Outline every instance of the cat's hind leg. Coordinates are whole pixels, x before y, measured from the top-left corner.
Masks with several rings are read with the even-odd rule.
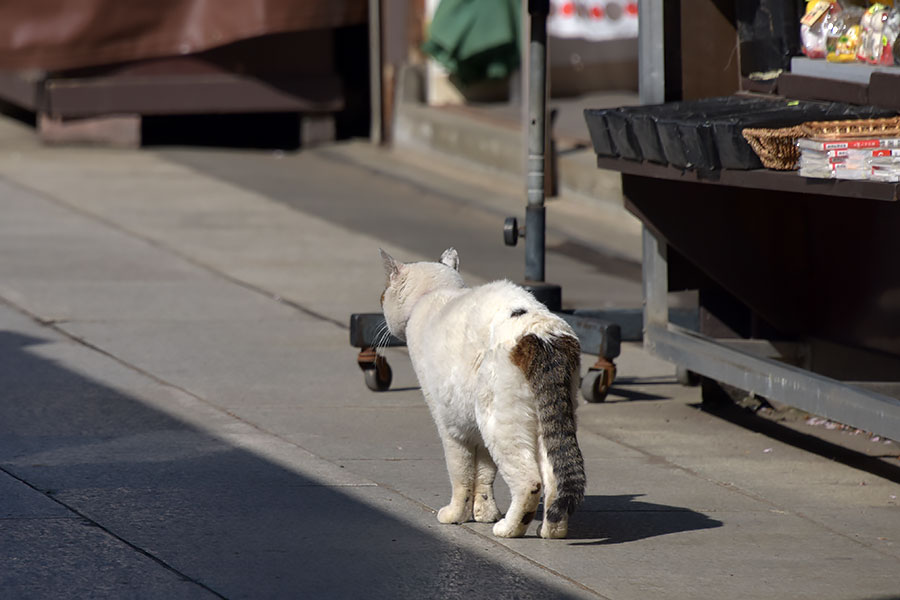
[[[493,534],[499,537],[519,537],[523,536],[534,517],[541,497],[542,485],[536,454],[536,424],[525,419],[514,419],[504,423],[495,423],[483,431],[486,441],[500,473],[510,489],[511,503],[505,517],[494,525]]]
[[[452,494],[450,503],[439,510],[437,516],[440,523],[462,523],[472,520],[473,514],[475,479],[475,447],[454,438],[443,431],[441,436],[445,454],[445,458],[452,488]]]
[[[487,449],[483,445],[479,445],[476,451],[476,471],[474,505],[474,517],[476,522],[492,523],[497,521],[503,516],[496,505],[493,490],[493,485],[497,472],[497,468]]]
[[[493,526],[493,534],[499,537],[519,537],[523,536],[534,517],[541,497],[542,484],[536,467],[532,469],[509,469],[518,471],[516,475],[504,476],[510,488],[511,496],[510,506],[505,516]]]

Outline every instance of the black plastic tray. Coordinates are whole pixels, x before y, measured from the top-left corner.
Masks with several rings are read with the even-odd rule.
[[[767,99],[762,101],[738,103],[729,103],[690,113],[683,113],[657,119],[657,128],[667,163],[680,168],[697,168],[705,170],[713,170],[719,168],[718,154],[713,133],[713,123],[729,122],[734,119],[751,114],[797,114],[800,109],[797,102],[781,99]]]
[[[633,114],[640,112],[643,107],[626,107],[608,112],[605,116],[609,135],[619,157],[634,160],[643,160],[643,154],[638,140],[633,129],[631,121]]]
[[[634,160],[648,160],[661,163],[668,162],[657,130],[657,119],[698,112],[713,113],[733,111],[739,106],[774,102],[774,100],[756,97],[742,96],[728,96],[645,106],[633,106],[597,109],[585,109],[584,114],[595,153],[602,156],[612,156]]]
[[[669,130],[661,137],[660,130],[660,122],[666,124],[688,115],[700,114],[709,116],[725,113],[737,113],[744,112],[754,106],[773,105],[777,100],[756,97],[728,96],[642,107],[645,111],[633,113],[631,117],[632,126],[641,148],[643,157],[647,160],[663,164],[670,162],[666,155],[666,144],[678,143],[677,131]],[[677,153],[672,155],[677,159],[684,156],[683,150]]]
[[[601,156],[612,156],[634,160],[644,160],[686,168],[705,170],[762,168],[760,161],[741,134],[744,128],[773,128],[790,126],[808,121],[850,118],[872,118],[895,115],[894,111],[875,107],[823,102],[802,101],[754,96],[730,96],[646,106],[633,106],[614,109],[587,109],[585,117],[596,153]]]
[[[600,156],[618,157],[616,148],[611,140],[606,119],[606,114],[619,109],[615,108],[608,108],[606,109],[585,109],[584,114],[589,133],[595,153]]]

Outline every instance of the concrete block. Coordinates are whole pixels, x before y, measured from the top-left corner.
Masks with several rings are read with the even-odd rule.
[[[118,115],[72,119],[64,119],[44,113],[39,113],[37,126],[39,138],[46,144],[101,144],[115,147],[130,148],[141,147],[141,115]]]

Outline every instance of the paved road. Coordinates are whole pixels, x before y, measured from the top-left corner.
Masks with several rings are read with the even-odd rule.
[[[376,309],[382,282],[377,246],[409,259],[433,255],[451,243],[460,249],[467,277],[475,281],[519,271],[520,255],[499,245],[498,215],[505,200],[476,201],[473,178],[455,183],[420,172],[394,177],[410,165],[384,155],[382,167],[370,150],[338,148],[294,154],[184,150],[125,152],[106,149],[49,149],[36,146],[28,130],[0,121],[0,462],[0,588],[10,598],[280,598],[762,598],[889,598],[900,594],[899,468],[889,461],[864,471],[698,410],[699,392],[675,385],[672,368],[628,344],[619,362],[621,378],[609,404],[580,407],[580,435],[590,482],[584,507],[573,519],[569,541],[495,540],[485,525],[440,526],[433,515],[448,493],[440,447],[402,350],[388,352],[396,376],[392,391],[377,395],[366,390],[346,338],[349,313]],[[579,231],[604,231],[613,220],[586,213],[554,231],[553,245],[572,240],[578,251],[554,252],[552,269],[575,303],[632,305],[640,299],[627,240],[593,247]],[[878,455],[896,450],[872,441]]]

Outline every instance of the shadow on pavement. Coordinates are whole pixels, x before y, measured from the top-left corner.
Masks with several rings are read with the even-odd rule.
[[[672,397],[647,392],[639,389],[630,389],[618,383],[614,383],[609,390],[609,394],[605,402],[607,403],[645,401],[651,401],[668,400]]]
[[[684,508],[638,501],[643,494],[629,494],[627,495],[603,496],[598,495],[586,496],[583,504],[571,518],[569,529],[569,538],[575,540],[594,540],[589,542],[585,541],[575,541],[572,545],[609,545],[626,543],[663,535],[721,527],[723,523],[698,512]]]
[[[728,402],[705,402],[694,407],[724,420],[781,442],[828,459],[900,484],[900,466],[886,462],[883,458],[895,459],[896,454],[895,445],[890,446],[891,452],[883,456],[870,456],[863,453],[787,426],[760,416],[749,410]]]
[[[437,598],[478,597],[559,598],[566,594],[521,571],[514,571],[391,516],[372,505],[398,497],[379,487],[349,489],[326,485],[293,472],[150,407],[131,396],[81,376],[33,350],[48,341],[12,332],[0,332],[0,475],[32,496],[54,499],[44,503],[68,517],[11,518],[0,510],[0,579],[5,597],[196,597],[209,594],[229,597],[384,598]],[[161,571],[179,590],[160,588],[148,571]],[[144,567],[119,568],[137,555]],[[66,531],[51,528],[51,523],[64,522]]]
[[[546,247],[546,251],[556,253],[590,265],[598,272],[638,283],[642,281],[642,267],[640,262],[616,256],[608,252],[604,252],[575,241],[568,240]]]

